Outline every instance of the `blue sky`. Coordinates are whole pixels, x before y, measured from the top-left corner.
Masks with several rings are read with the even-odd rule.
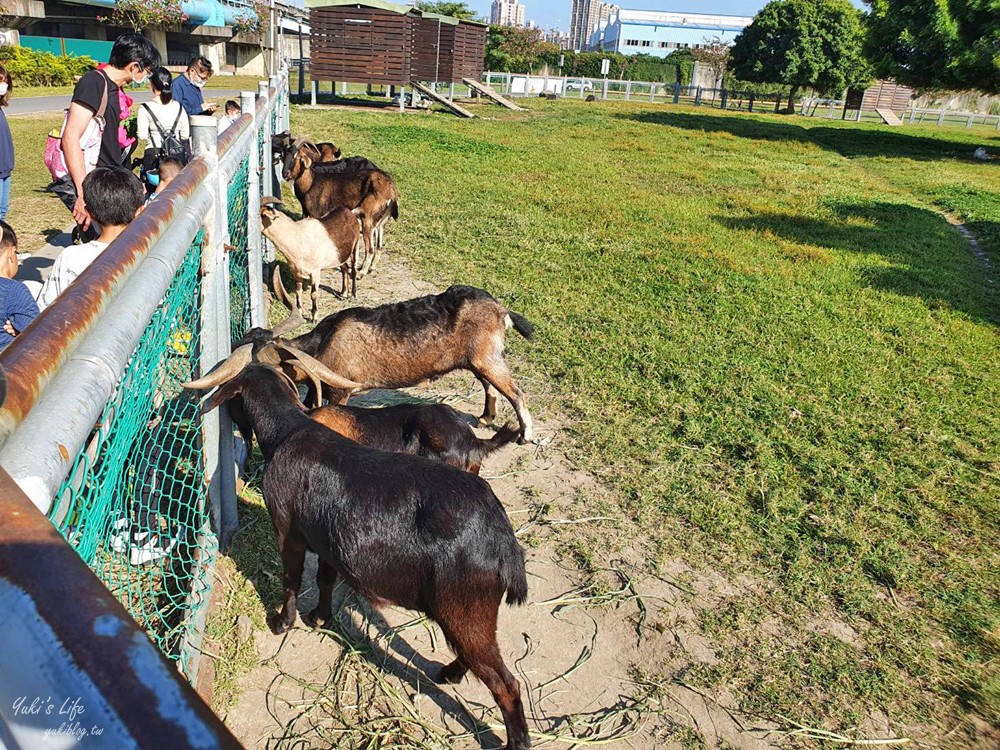
[[[752,16],[766,4],[766,0],[626,0],[618,3],[621,7],[632,9],[706,13],[714,13]],[[557,27],[568,31],[571,6],[571,0],[519,0],[526,8],[526,20],[532,20],[544,28]],[[466,0],[467,4],[476,10],[488,21],[490,13],[491,0]],[[853,0],[855,5],[862,6],[858,0]]]

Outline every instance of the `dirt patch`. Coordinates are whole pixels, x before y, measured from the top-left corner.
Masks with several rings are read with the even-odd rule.
[[[697,626],[697,612],[740,594],[743,584],[736,585],[717,574],[696,571],[677,559],[650,573],[642,550],[629,545],[637,536],[592,476],[574,469],[563,456],[559,419],[544,411],[546,385],[518,377],[515,356],[514,375],[536,406],[536,426],[542,445],[508,446],[489,460],[482,473],[506,507],[527,556],[530,595],[528,606],[501,609],[498,638],[506,663],[521,681],[534,744],[610,741],[640,748],[719,746],[754,749],[773,746],[761,734],[775,727],[739,714],[734,696],[708,693],[683,681],[691,665],[715,663],[716,651]],[[358,746],[370,743],[420,747],[499,747],[505,738],[499,714],[486,687],[469,676],[458,686],[436,686],[427,676],[452,657],[437,626],[401,609],[372,610],[368,602],[341,587],[338,621],[326,631],[311,630],[301,623],[283,638],[258,629],[251,634],[261,663],[239,681],[241,698],[224,719],[247,748]],[[482,389],[469,373],[456,373],[422,388],[368,393],[357,401],[374,405],[404,398],[443,400],[471,417],[482,411]],[[368,305],[440,291],[414,278],[396,256],[388,253],[380,273],[359,283],[359,303]],[[300,614],[315,606],[315,558],[310,554],[299,604]],[[498,423],[515,417],[509,404],[501,403]],[[323,294],[329,311],[345,304]],[[262,601],[260,607],[271,611],[278,601]],[[513,347],[522,353],[531,345],[520,342]]]

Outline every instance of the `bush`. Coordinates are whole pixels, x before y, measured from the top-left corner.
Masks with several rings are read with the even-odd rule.
[[[96,67],[97,63],[89,57],[60,56],[23,47],[0,46],[0,61],[9,72],[15,86],[53,86],[73,83],[75,78]]]

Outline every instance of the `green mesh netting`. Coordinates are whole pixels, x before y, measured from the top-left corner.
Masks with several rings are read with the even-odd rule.
[[[241,339],[250,328],[251,318],[249,283],[249,256],[248,241],[249,159],[247,159],[232,178],[228,187],[228,222],[231,248],[229,253],[231,337],[232,342]]]
[[[51,516],[55,525],[167,656],[181,659],[181,641],[191,626],[194,614],[206,603],[207,573],[218,545],[209,525],[200,420],[196,396],[179,385],[197,374],[199,355],[201,304],[200,266],[203,235],[199,233],[143,334],[90,440],[76,459],[68,477],[56,495]]]

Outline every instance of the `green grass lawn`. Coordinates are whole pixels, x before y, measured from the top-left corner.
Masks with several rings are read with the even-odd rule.
[[[679,107],[529,100],[522,115],[484,107],[479,118],[297,109],[292,116],[295,134],[332,139],[348,154],[366,154],[396,176],[401,196],[401,223],[389,229],[390,247],[435,282],[480,285],[538,325],[533,344],[513,343],[519,382],[548,382],[545,408],[569,421],[574,457],[612,487],[653,567],[672,556],[716,567],[754,583],[700,623],[720,648],[720,663],[684,675],[685,681],[726,688],[749,710],[846,731],[879,711],[934,738],[964,744],[972,714],[1000,723],[1000,587],[998,447],[1000,443],[1000,292],[964,241],[939,213],[944,208],[967,221],[1000,265],[1000,164],[971,161],[977,145],[1000,153],[1000,141],[991,130],[903,129]],[[847,622],[858,636],[842,640],[815,625],[832,614]]]

